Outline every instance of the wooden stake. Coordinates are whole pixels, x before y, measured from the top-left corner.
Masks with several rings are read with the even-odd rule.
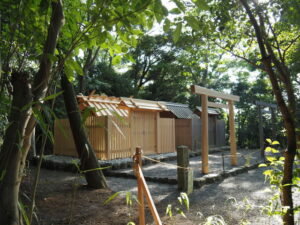
[[[233,101],[231,100],[228,101],[229,109],[229,120],[230,138],[230,145],[231,159],[231,163],[233,166],[237,166],[238,165],[237,160],[237,156],[236,151],[237,153],[236,140],[235,134],[234,117],[234,110]]]
[[[259,122],[259,140],[260,144],[261,156],[263,160],[265,158],[264,149],[264,139],[263,124],[262,112],[261,107],[262,106],[258,105]]]
[[[145,225],[145,216],[144,201],[143,190],[143,186],[141,176],[141,170],[138,169],[141,168],[142,164],[142,159],[141,157],[142,151],[141,147],[136,147],[135,162],[135,169],[137,178],[138,192],[138,203],[139,221],[139,225]]]
[[[202,130],[202,156],[201,154],[202,160],[202,173],[204,174],[208,174],[209,169],[208,160],[208,147],[209,149],[208,140],[208,105],[208,96],[206,95],[201,95],[201,104],[202,110],[201,114]]]
[[[150,208],[151,213],[156,225],[162,225],[162,223],[161,221],[158,213],[153,200],[151,196],[150,192],[148,188],[144,177],[140,166],[138,164],[138,172],[140,176],[140,181],[141,179],[142,186],[144,193],[145,193],[149,208]]]

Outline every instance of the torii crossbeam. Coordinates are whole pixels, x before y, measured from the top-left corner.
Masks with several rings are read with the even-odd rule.
[[[233,166],[237,166],[237,152],[235,132],[234,119],[234,103],[240,100],[239,96],[223,93],[195,85],[191,85],[191,93],[197,94],[201,96],[201,105],[202,109],[201,116],[202,130],[201,128],[202,134],[202,173],[205,174],[209,173],[208,155],[209,146],[208,141],[208,107],[223,108],[229,108],[229,119],[230,139],[230,143],[231,163]],[[208,102],[208,97],[220,98],[228,102],[228,104],[224,104],[211,102]]]

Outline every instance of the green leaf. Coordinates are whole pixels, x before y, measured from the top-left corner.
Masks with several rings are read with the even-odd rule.
[[[277,160],[276,158],[271,156],[267,156],[266,159],[271,162],[273,162]]]
[[[180,23],[182,22],[178,23],[175,30],[173,34],[173,39],[175,43],[178,42],[178,41],[180,37],[182,27],[182,23]]]
[[[270,144],[272,144],[271,138],[270,140],[269,138],[265,140]]]
[[[58,61],[58,57],[56,57],[56,56],[51,54],[47,54],[48,59],[53,63],[57,61]]]
[[[183,5],[182,1],[178,0],[173,0],[173,1],[176,5],[181,11],[185,12],[186,9],[184,3]]]
[[[58,92],[54,94],[48,96],[44,98],[43,97],[43,101],[47,101],[53,99],[57,97],[63,93],[63,91],[59,91],[61,92]]]
[[[186,193],[182,192],[183,193],[180,193],[181,198],[182,198],[185,205],[188,211],[189,209],[189,199]]]
[[[103,204],[105,205],[117,197],[121,192],[117,192],[115,193],[109,197],[109,198],[105,200]]]
[[[181,11],[177,8],[175,8],[169,11],[171,14],[177,14],[175,15],[181,14]]]
[[[269,176],[273,173],[273,170],[267,170],[263,172],[264,175]]]
[[[261,165],[260,163],[258,167],[267,167],[267,164],[262,163]]]
[[[272,148],[270,147],[266,147],[265,150],[265,152],[271,152],[272,150]]]
[[[193,27],[191,28],[197,31],[200,29],[199,22],[195,17],[191,16],[189,16],[185,17],[185,18],[189,26]]]
[[[169,30],[170,28],[170,20],[169,19],[165,19],[163,29],[166,34]]]
[[[131,193],[129,190],[127,193],[126,191],[126,204],[129,206],[133,205],[132,204]]]
[[[172,215],[172,205],[170,204],[169,203],[166,209],[166,215],[168,215],[171,219]]]
[[[205,0],[193,0],[193,1],[197,7],[201,10],[209,10],[209,7]]]
[[[273,145],[278,145],[281,144],[277,141],[274,141],[270,144]]]
[[[27,216],[25,208],[22,202],[19,200],[18,203],[18,207],[24,220],[26,225],[30,225],[30,222],[28,216]]]
[[[112,65],[116,65],[120,64],[120,63],[122,59],[121,55],[119,55],[115,56],[112,60]]]

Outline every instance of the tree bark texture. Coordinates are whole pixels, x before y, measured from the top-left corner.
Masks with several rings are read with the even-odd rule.
[[[52,1],[52,12],[43,54],[40,61],[40,67],[38,72],[35,77],[34,84],[31,89],[27,74],[22,72],[15,72],[12,74],[13,96],[9,118],[9,126],[6,130],[4,138],[4,142],[0,152],[0,224],[11,225],[18,225],[23,224],[19,209],[18,210],[19,196],[19,189],[21,180],[23,176],[26,157],[30,148],[31,135],[35,125],[35,118],[32,114],[32,108],[39,110],[39,104],[36,104],[31,107],[32,101],[36,102],[45,97],[48,88],[48,84],[51,77],[51,71],[52,63],[49,58],[49,54],[54,54],[60,29],[62,27],[64,18],[61,0]]]
[[[262,62],[268,75],[272,85],[272,89],[276,99],[278,106],[283,117],[284,125],[286,129],[287,137],[287,148],[284,154],[285,158],[281,194],[281,200],[282,206],[287,207],[287,212],[283,216],[283,223],[286,225],[294,225],[293,197],[292,196],[292,186],[286,184],[292,184],[293,172],[293,168],[296,152],[296,122],[295,113],[296,109],[295,100],[296,99],[293,88],[287,68],[284,63],[279,61],[274,54],[270,44],[268,42],[265,30],[264,32],[263,16],[259,15],[261,25],[259,25],[250,8],[246,0],[240,0],[247,14],[254,29],[262,58]],[[286,101],[283,96],[283,91],[280,87],[279,83],[280,81],[284,83],[283,87],[288,97]],[[272,66],[272,62],[277,70],[277,74]]]
[[[22,176],[21,165],[21,160],[23,151],[20,147],[23,141],[25,133],[25,129],[29,119],[30,113],[30,107],[23,109],[21,109],[32,101],[28,79],[28,74],[15,72],[12,74],[13,96],[12,104],[9,116],[9,120],[10,124],[6,131],[4,138],[4,142],[0,154],[0,170],[2,179],[0,182],[0,224],[15,225],[20,224],[20,217],[18,207],[19,188]]]
[[[65,105],[67,112],[72,132],[77,152],[79,156],[81,164],[81,171],[91,171],[89,172],[84,172],[87,182],[89,187],[98,189],[99,188],[107,188],[106,180],[101,170],[97,169],[99,165],[97,158],[90,143],[82,121],[81,116],[76,98],[74,89],[72,83],[69,82],[65,74],[62,74],[61,81],[61,85],[64,92],[63,93]]]

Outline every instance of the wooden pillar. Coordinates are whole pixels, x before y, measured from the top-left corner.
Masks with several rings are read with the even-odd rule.
[[[272,107],[270,107],[271,114],[272,128],[272,140],[276,140],[276,122],[275,109]]]
[[[263,124],[262,109],[260,105],[258,105],[259,122],[259,141],[261,153],[261,156],[264,160],[264,139]]]
[[[178,189],[179,191],[183,191],[189,194],[193,192],[193,170],[191,169],[183,169],[185,168],[189,168],[189,151],[187,146],[178,146],[177,149],[177,165],[179,166],[177,169],[177,175]]]
[[[162,153],[161,144],[161,132],[160,134],[161,129],[160,120],[160,114],[161,113],[157,112],[156,117],[156,153]]]
[[[237,156],[236,151],[237,153],[236,139],[235,134],[234,111],[233,101],[231,100],[228,101],[229,111],[229,121],[230,139],[230,147],[231,159],[231,163],[233,166],[237,166]]]
[[[110,160],[111,158],[111,145],[110,140],[112,124],[111,123],[111,118],[108,116],[106,116],[105,121],[104,134],[105,132],[105,152],[107,160]]]
[[[139,225],[145,225],[145,214],[144,203],[143,186],[141,178],[136,166],[137,174],[137,178],[138,192],[137,196],[138,200],[138,205],[139,221]],[[142,156],[141,158],[142,151],[141,147],[136,147],[135,162],[137,164],[141,167],[142,167]]]
[[[201,95],[201,106],[202,110],[201,115],[202,131],[201,129],[202,135],[202,144],[201,142],[202,150],[202,155],[201,153],[202,161],[202,173],[204,174],[208,174],[209,170],[208,159],[208,147],[209,149],[208,140],[209,142],[208,137],[208,96],[206,95]]]

